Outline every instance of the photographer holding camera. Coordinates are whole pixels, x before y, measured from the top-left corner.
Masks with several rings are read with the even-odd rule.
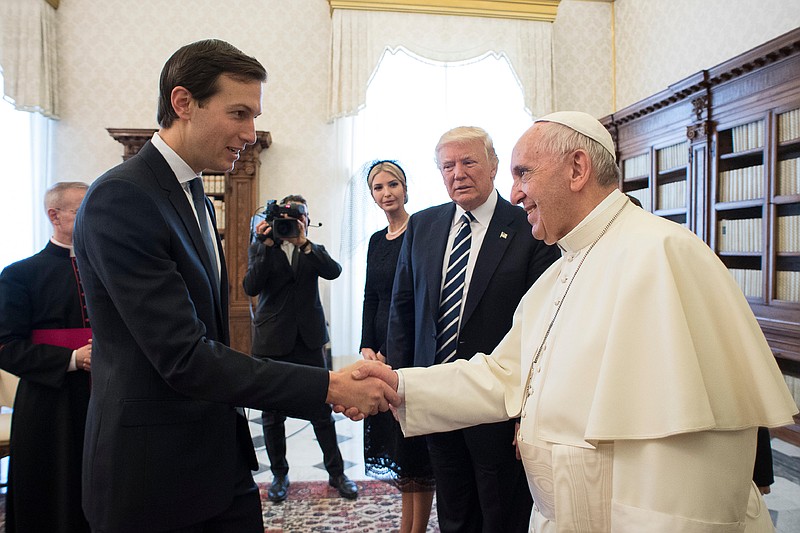
[[[329,280],[337,279],[341,272],[341,266],[333,260],[322,245],[313,243],[306,237],[309,220],[306,200],[301,195],[289,195],[278,203],[271,201],[267,204],[266,218],[255,227],[255,240],[248,250],[248,268],[243,281],[244,292],[250,296],[260,296],[253,320],[252,350],[254,357],[265,358],[325,368],[324,344],[329,340],[324,313],[319,297],[318,282],[320,277]],[[265,443],[274,479],[267,495],[271,502],[281,502],[287,498],[289,484],[285,434],[285,413],[265,410],[261,415]],[[357,486],[344,473],[343,459],[338,447],[333,418],[329,409],[323,418],[310,421],[323,454],[325,467],[329,475],[329,482],[344,498],[353,499],[357,497]]]

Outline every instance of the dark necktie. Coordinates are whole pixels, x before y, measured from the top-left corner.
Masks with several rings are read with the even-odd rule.
[[[198,177],[189,181],[189,186],[205,247],[211,263],[215,287],[219,289],[220,278],[217,263],[216,247],[209,223],[202,181],[202,178]]]
[[[471,229],[470,224],[475,218],[470,212],[466,212],[461,218],[461,226],[455,238],[449,259],[440,301],[439,316],[437,323],[437,350],[435,358],[436,363],[442,363],[447,362],[455,356],[457,351],[460,320],[460,315],[471,243]]]
[[[299,249],[297,246],[293,246],[293,249],[291,261],[291,266],[293,270],[294,273],[297,274],[298,267],[299,261],[299,253],[300,255]]]

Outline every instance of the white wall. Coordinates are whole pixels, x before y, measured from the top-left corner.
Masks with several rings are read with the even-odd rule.
[[[553,28],[554,50],[553,49],[555,110],[581,110],[599,118],[614,112],[613,103],[612,21],[613,15],[611,3],[577,0],[562,0],[558,8],[558,12]]]
[[[122,146],[110,137],[105,128],[156,128],[157,78],[166,59],[180,46],[203,38],[221,38],[259,59],[268,70],[269,79],[264,92],[263,115],[256,120],[256,129],[270,131],[275,144],[262,155],[262,200],[297,192],[307,196],[318,221],[327,221],[337,216],[343,189],[326,182],[334,158],[334,127],[325,122],[327,75],[330,23],[329,9],[326,0],[224,0],[182,0],[176,3],[163,0],[68,0],[59,7],[59,62],[61,70],[63,114],[57,128],[55,166],[58,179],[77,179],[90,182],[108,168],[121,162]]]
[[[800,26],[800,0],[616,0],[612,3],[583,0],[561,0],[554,26],[554,62],[556,109],[578,109],[600,117],[644,99],[701,70],[710,68],[771,39]]]
[[[800,0],[617,0],[614,4],[616,57],[617,110],[633,104],[701,70],[710,68],[771,39],[800,26]]]

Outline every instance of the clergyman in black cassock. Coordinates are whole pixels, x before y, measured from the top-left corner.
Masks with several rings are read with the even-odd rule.
[[[83,358],[91,333],[71,245],[71,236],[75,213],[86,190],[85,183],[57,184],[50,191],[67,184],[49,205],[48,212],[55,229],[53,239],[36,255],[7,266],[0,275],[0,367],[20,377],[13,413],[8,491],[6,499],[6,529],[7,533],[46,532],[66,533],[89,532],[89,527],[81,508],[81,476],[85,421],[90,392],[89,361]],[[73,352],[82,347],[84,352],[76,359]]]

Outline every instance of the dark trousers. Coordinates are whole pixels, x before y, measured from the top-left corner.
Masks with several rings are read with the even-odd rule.
[[[236,470],[240,472],[239,479],[234,488],[234,495],[231,505],[221,513],[205,521],[186,527],[171,530],[164,533],[263,533],[264,529],[260,496],[258,488],[253,479],[252,474],[242,453],[239,453],[239,459]]]
[[[277,411],[262,411],[262,424],[266,449],[270,462],[270,467],[273,475],[284,475],[288,473],[289,467],[286,457],[285,413]],[[332,478],[344,474],[344,463],[339,448],[333,419],[329,405],[323,417],[311,421],[316,437],[323,454],[323,462],[328,473]],[[326,368],[324,347],[307,348],[298,335],[293,351],[289,355],[275,359],[282,361],[317,367]]]
[[[514,435],[514,421],[510,420],[502,423],[481,425],[455,431],[428,435],[427,439],[431,463],[436,481],[436,504],[441,533],[462,533],[527,532],[532,505],[532,500],[521,461],[517,460],[512,442]]]

